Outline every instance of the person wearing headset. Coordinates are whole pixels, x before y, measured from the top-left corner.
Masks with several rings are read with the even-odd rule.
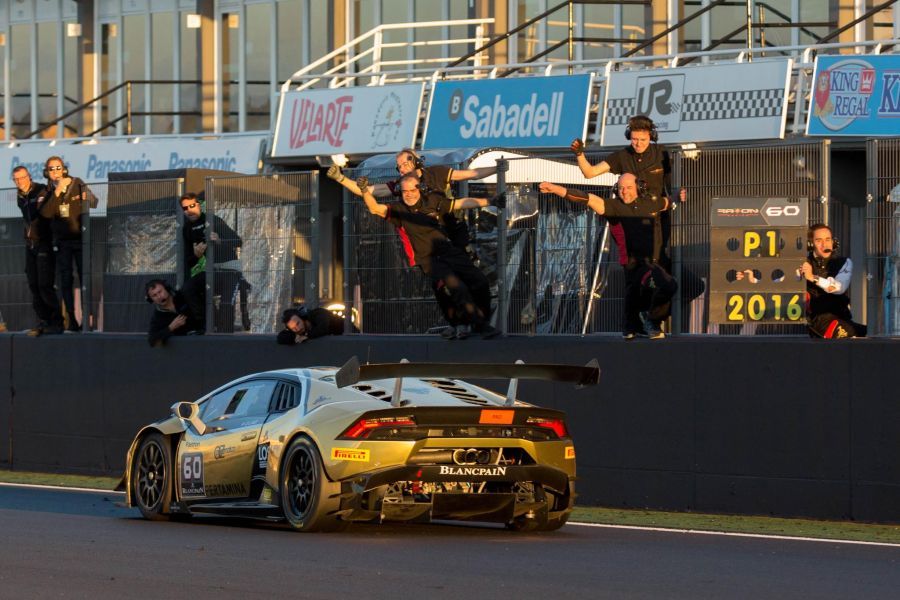
[[[633,173],[640,180],[645,182],[647,191],[651,196],[672,198],[669,192],[669,182],[671,175],[671,162],[668,152],[657,144],[658,134],[655,124],[648,116],[636,115],[630,118],[625,131],[625,138],[629,141],[629,145],[606,156],[602,161],[595,165],[590,164],[584,154],[585,145],[581,139],[574,139],[569,149],[575,154],[578,165],[585,178],[590,179],[609,172],[614,174]],[[663,251],[660,263],[670,272],[671,266],[667,252],[671,228],[670,212],[664,212],[660,217]],[[679,194],[679,200],[684,202],[687,193],[682,189]]]
[[[61,157],[52,156],[46,160],[43,174],[48,182],[49,196],[40,211],[41,216],[50,220],[57,268],[60,280],[60,292],[67,315],[67,329],[71,332],[81,331],[75,317],[75,306],[73,290],[74,281],[73,260],[80,280],[83,285],[82,214],[90,207],[96,207],[96,198],[80,178],[70,176],[68,170]]]
[[[849,288],[852,276],[852,262],[850,258],[835,256],[838,244],[830,227],[822,223],[818,223],[811,226],[808,231],[809,256],[797,271],[797,275],[805,279],[807,291],[807,319],[810,336],[826,339],[835,339],[853,337],[865,337],[867,332],[866,326],[853,322],[850,307]]]
[[[173,289],[164,279],[152,279],[145,284],[145,299],[155,307],[150,321],[148,333],[148,341],[150,345],[155,347],[163,345],[171,336],[178,336],[202,334],[203,323],[192,314],[182,293]]]
[[[370,184],[369,188],[373,196],[377,198],[394,197],[399,198],[401,194],[399,183],[401,177],[411,174],[415,175],[421,182],[420,188],[424,196],[430,197],[437,203],[443,198],[454,200],[451,188],[452,182],[465,181],[487,177],[496,174],[496,167],[485,167],[474,169],[454,169],[445,165],[426,166],[423,159],[412,148],[405,148],[395,155],[396,169],[400,178],[381,183]],[[468,254],[474,264],[478,260],[472,247],[466,223],[458,217],[455,210],[442,215],[442,227],[453,244],[462,249]],[[441,334],[447,339],[454,339],[457,334],[456,328],[460,324],[454,316],[454,312],[446,296],[434,291],[444,317],[450,324]],[[326,175],[356,195],[362,195],[356,183],[342,174],[340,166],[334,165],[327,171]],[[491,310],[491,300],[489,286],[486,290],[476,292],[474,300],[483,313],[490,315]]]
[[[27,168],[21,165],[13,168],[12,177],[17,189],[17,203],[24,219],[25,257],[25,271],[28,284],[32,297],[32,306],[39,320],[38,326],[28,331],[28,335],[35,336],[46,334],[62,334],[64,329],[59,300],[54,287],[55,275],[55,261],[53,252],[52,237],[48,220],[40,216],[40,209],[46,201],[49,194],[45,185],[33,181]]]
[[[539,190],[543,193],[551,193],[578,204],[583,204],[609,220],[612,234],[619,252],[619,261],[623,268],[625,279],[623,326],[623,339],[632,340],[639,336],[646,336],[652,339],[665,339],[660,325],[669,315],[672,298],[677,289],[677,283],[659,263],[662,249],[659,215],[669,208],[669,200],[664,197],[650,195],[645,192],[634,174],[626,173],[620,176],[617,182],[617,197],[606,200],[594,194],[546,182],[540,183]]]
[[[421,188],[421,182],[414,173],[410,172],[400,179],[401,201],[387,204],[377,201],[365,177],[358,178],[354,185],[360,190],[368,212],[391,222],[400,234],[410,266],[418,266],[429,279],[439,303],[446,298],[451,326],[456,322],[454,339],[465,339],[472,332],[479,333],[484,340],[494,337],[501,332],[489,324],[490,314],[474,299],[490,293],[488,280],[463,249],[454,244],[442,224],[444,215],[454,210],[489,206],[490,202],[483,198],[458,198],[451,200],[442,195],[426,195]],[[497,197],[494,204],[502,204],[502,197]]]

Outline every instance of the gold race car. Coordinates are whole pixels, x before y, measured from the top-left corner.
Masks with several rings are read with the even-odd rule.
[[[341,368],[317,367],[262,372],[239,378],[192,402],[179,402],[172,406],[172,416],[140,429],[128,451],[122,484],[128,506],[136,506],[148,520],[205,513],[282,521],[301,531],[334,531],[353,521],[428,521],[432,519],[500,522],[515,530],[555,530],[565,523],[574,505],[575,451],[562,411],[536,407],[514,399],[519,378],[570,382],[580,386],[598,383],[600,371],[595,360],[586,366],[503,364],[361,364],[354,358]],[[509,392],[504,396],[453,378],[509,378]]]

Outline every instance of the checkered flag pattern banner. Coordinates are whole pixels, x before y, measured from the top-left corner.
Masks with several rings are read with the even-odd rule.
[[[714,120],[774,117],[780,116],[784,100],[784,88],[779,89],[747,90],[698,94],[685,94],[682,115],[682,121],[703,121]]]
[[[620,98],[608,99],[606,109],[607,113],[606,118],[606,125],[611,126],[616,126],[627,125],[629,118],[634,115],[635,98]]]
[[[684,94],[681,121],[703,121],[729,119],[776,117],[781,114],[784,97],[784,89],[776,88],[772,89],[731,91],[697,94]],[[607,101],[606,126],[626,126],[629,118],[635,114],[635,98],[612,98]]]

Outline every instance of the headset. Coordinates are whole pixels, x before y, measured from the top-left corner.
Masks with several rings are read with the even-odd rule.
[[[834,233],[831,227],[823,223],[817,223],[810,226],[807,233],[807,248],[808,252],[812,252],[815,250],[814,239],[814,231],[821,229],[827,229],[832,237],[833,248],[830,254],[836,253],[839,249],[839,243],[838,239],[834,237]]]
[[[50,162],[55,160],[60,162],[63,167],[62,173],[63,177],[68,177],[69,175],[68,167],[60,156],[50,156],[45,162],[43,170],[43,174],[44,178],[48,180],[50,179],[49,174],[50,172],[48,168]]]
[[[397,153],[396,158],[404,154],[409,154],[413,159],[414,168],[417,170],[424,169],[424,161],[414,149],[410,148],[406,148]],[[399,167],[395,167],[398,172],[400,172]]]
[[[170,295],[174,297],[175,293],[175,289],[164,279],[155,278],[148,281],[145,285],[145,299],[148,303],[153,304],[153,300],[149,296],[149,291],[158,285],[162,285]]]
[[[627,126],[625,130],[625,138],[630,141],[631,139],[632,131],[650,131],[650,142],[658,142],[658,132],[655,124],[650,118],[643,115],[637,115],[630,118]]]

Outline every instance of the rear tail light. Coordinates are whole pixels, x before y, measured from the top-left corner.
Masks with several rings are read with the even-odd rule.
[[[558,438],[565,438],[569,436],[565,422],[561,419],[549,419],[531,416],[526,419],[526,424],[543,428],[548,429],[554,432]]]
[[[410,416],[399,416],[397,417],[365,418],[361,418],[343,432],[339,437],[343,439],[366,439],[375,430],[388,428],[415,427],[416,423],[414,417]]]

